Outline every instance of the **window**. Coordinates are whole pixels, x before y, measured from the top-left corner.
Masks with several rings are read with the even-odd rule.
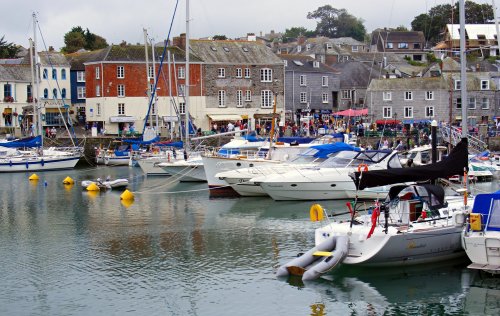
[[[61,98],[64,99],[66,98],[66,89],[64,88],[62,88],[61,93]]]
[[[100,79],[100,70],[99,66],[96,66],[95,69],[95,77],[96,79]]]
[[[221,107],[226,107],[226,101],[225,103],[226,95],[226,91],[224,90],[219,90],[218,93],[218,106]]]
[[[353,45],[352,48],[352,52],[358,52],[358,48],[359,49],[357,45]]]
[[[333,47],[331,43],[326,43],[325,46],[326,44],[326,49],[332,49]]]
[[[309,51],[311,48],[311,44],[306,44],[305,49],[306,47],[306,51]]]
[[[420,43],[414,43],[413,46],[414,49],[420,49],[421,47]]]
[[[352,96],[351,92],[353,91],[349,90],[342,90],[342,99],[351,99],[351,94]]]
[[[455,101],[455,105],[457,109],[461,109],[462,107],[462,103],[461,98],[457,98]]]
[[[300,95],[300,103],[304,104],[307,103],[307,93],[305,92],[301,92]]]
[[[398,43],[398,49],[408,49],[409,46],[408,43],[401,42],[403,43]]]
[[[327,87],[328,85],[328,77],[326,76],[322,76],[322,85],[323,87]]]
[[[322,63],[325,63],[325,56],[324,55],[320,55],[319,57],[319,61]]]
[[[102,104],[98,103],[96,105],[96,115],[99,116],[101,115],[101,105]]]
[[[96,85],[96,93],[95,91],[96,96],[100,96],[100,85]]]
[[[455,80],[455,90],[460,90],[461,88],[461,81],[459,80]]]
[[[4,84],[4,98],[8,97],[12,97],[12,88],[11,84]]]
[[[306,86],[307,84],[306,75],[300,75],[299,80],[300,87],[301,86]]]
[[[125,104],[123,103],[118,103],[118,115],[125,115]]]
[[[383,118],[392,118],[392,107],[383,107]]]
[[[154,73],[153,66],[148,66],[148,78],[154,78]]]
[[[260,70],[260,76],[261,82],[272,82],[272,69],[268,68],[264,68]]]
[[[245,76],[245,78],[250,78],[251,76],[250,68],[245,68],[244,74]]]
[[[56,99],[57,99],[58,95],[58,92],[56,88],[54,88],[53,91],[53,98]]]
[[[30,102],[29,99],[33,97],[32,87],[33,86],[29,85],[27,87],[27,92],[28,102]]]
[[[66,80],[66,71],[67,70],[63,69],[61,71],[61,78],[62,80]]]
[[[242,68],[237,68],[236,71],[236,78],[242,78]]]
[[[57,70],[56,69],[52,69],[52,78],[53,80],[57,80]]]
[[[47,99],[48,97],[48,90],[49,89],[45,88],[43,93],[44,95],[44,99]]]
[[[404,107],[404,117],[407,118],[413,118],[413,107]]]
[[[117,78],[123,79],[124,77],[124,66],[117,66]]]
[[[246,90],[245,95],[245,101],[249,102],[252,101],[252,95],[251,90]]]
[[[474,97],[470,97],[469,100],[468,105],[468,109],[475,109],[476,107],[476,99]]]
[[[433,117],[434,117],[434,107],[432,106],[429,106],[425,107],[425,116],[430,118]]]
[[[386,48],[391,49],[393,49],[393,43],[388,42],[386,45]]]
[[[48,79],[48,69],[44,69],[43,72],[43,79]]]
[[[77,87],[77,98],[80,99],[85,99],[86,97],[86,90],[85,86],[81,86]]]
[[[118,85],[117,86],[117,96],[120,97],[125,97],[125,85],[121,84],[120,84]]]
[[[218,78],[225,78],[225,68],[218,68]]]
[[[485,110],[489,109],[489,99],[487,98],[482,98],[481,107],[481,109]]]
[[[239,107],[243,106],[243,91],[241,90],[237,90],[236,97],[236,103],[237,107]]]
[[[181,114],[185,114],[186,112],[185,106],[185,102],[181,101],[183,102],[179,102],[179,113]]]
[[[481,80],[481,90],[489,90],[489,80]]]
[[[328,100],[328,93],[322,93],[322,103],[326,103],[330,102]]]
[[[302,47],[301,46],[297,46],[297,51],[299,54],[302,50]]]
[[[426,91],[425,99],[428,100],[434,100],[434,91]]]
[[[404,99],[407,100],[413,100],[413,95],[412,91],[406,91],[405,94]]]
[[[185,79],[185,67],[179,67],[178,70],[178,79]]]
[[[77,71],[77,82],[85,82],[85,72],[83,71]]]
[[[386,101],[391,101],[392,99],[392,93],[389,91],[384,91],[383,94],[383,100]]]
[[[185,85],[179,85],[178,94],[178,96],[185,96]]]
[[[272,94],[271,90],[262,90],[261,93],[261,107],[264,108],[271,108],[273,104],[273,101]]]

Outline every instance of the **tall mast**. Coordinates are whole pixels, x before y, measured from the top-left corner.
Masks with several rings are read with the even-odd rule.
[[[149,65],[148,46],[147,31],[144,27],[143,29],[144,41],[145,55],[146,71],[147,87],[146,85],[147,90],[148,102],[149,100],[150,102],[152,93],[151,88],[151,84],[149,74]],[[148,118],[151,125],[152,125],[152,111],[148,111],[150,117]],[[146,126],[143,127],[146,128]]]
[[[461,78],[460,85],[461,89],[462,111],[462,138],[466,138],[468,133],[467,124],[467,106],[468,102],[467,95],[467,86],[466,63],[467,63],[466,56],[466,43],[465,38],[466,34],[465,29],[465,9],[464,0],[460,0],[459,5],[460,34],[460,52]]]
[[[37,92],[35,92],[35,73],[36,61],[34,60],[33,47],[34,43],[32,39],[30,37],[29,42],[30,42],[29,53],[30,58],[31,80],[31,93],[32,97],[33,115],[32,121],[33,127],[34,128],[38,125],[36,113],[37,113],[37,108],[36,101],[38,98]],[[32,126],[28,126],[29,129]],[[34,129],[32,133],[35,133]]]
[[[168,66],[168,81],[169,101],[170,99],[169,106],[170,128],[170,139],[173,139],[173,132],[174,130],[172,116],[172,106],[173,108],[172,101],[172,90],[171,71],[171,54],[170,50],[167,50]],[[179,116],[179,120],[180,122],[180,118]],[[167,43],[164,44],[167,45]]]
[[[34,104],[35,107],[33,115],[36,132],[34,130],[33,132],[38,135],[43,135],[42,128],[42,123],[40,117],[38,102],[40,98],[39,85],[40,87],[40,65],[38,60],[37,45],[37,32],[36,28],[38,23],[35,12],[32,14],[33,20],[33,26],[34,30],[33,45],[34,55],[33,53],[35,72],[35,94],[36,98]],[[43,145],[43,136],[42,138],[42,147]]]
[[[185,149],[189,148],[189,72],[189,61],[190,51],[189,40],[190,36],[189,31],[189,0],[186,0],[186,38],[185,51],[186,59],[185,82],[185,126]]]
[[[156,135],[159,135],[159,111],[156,100],[157,100],[157,94],[156,96],[157,91],[152,91],[152,94],[154,98],[153,101],[153,107],[155,110],[155,127]],[[152,57],[153,61],[152,60],[153,74],[153,81],[155,84],[153,87],[157,85],[156,80],[156,70],[155,49],[154,40],[155,39],[151,38],[152,53]]]
[[[492,6],[494,15],[496,31],[497,39],[497,54],[500,54],[500,47],[499,43],[500,39],[500,35],[498,19],[497,14],[497,9],[495,5],[495,1],[493,0],[492,1]]]

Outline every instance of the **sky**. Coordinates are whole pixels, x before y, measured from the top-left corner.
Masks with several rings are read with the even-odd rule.
[[[173,17],[171,37],[176,36],[186,31],[186,0],[180,0],[174,17],[175,0],[87,0],[79,1],[57,0],[18,0],[2,3],[2,17],[0,21],[0,37],[5,36],[5,41],[29,47],[28,38],[34,38],[32,12],[36,12],[41,32],[37,32],[37,43],[39,52],[51,46],[58,50],[64,46],[64,35],[74,27],[79,26],[105,38],[109,44],[118,44],[124,40],[129,43],[144,43],[143,28],[147,29],[150,37],[159,42],[165,40]],[[225,35],[230,38],[241,37],[248,33],[265,34],[271,31],[284,32],[287,28],[303,26],[310,30],[315,30],[317,20],[306,19],[308,12],[314,11],[320,7],[328,4],[337,9],[345,9],[354,16],[362,19],[368,33],[379,27],[396,27],[402,25],[410,29],[412,20],[420,14],[427,13],[430,8],[440,4],[452,4],[454,0],[309,0],[190,0],[190,38],[199,38],[217,35]],[[491,0],[476,0],[474,2],[491,4]]]

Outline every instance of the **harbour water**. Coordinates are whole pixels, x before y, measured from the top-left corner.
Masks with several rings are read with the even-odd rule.
[[[210,199],[205,184],[186,184],[174,182],[164,177],[144,177],[139,168],[120,167],[98,168],[40,173],[38,182],[28,181],[28,173],[0,174],[0,315],[383,315],[500,315],[500,280],[467,269],[468,259],[433,265],[385,269],[379,268],[342,268],[316,281],[303,283],[298,279],[281,279],[274,277],[277,267],[314,245],[313,233],[318,224],[309,221],[310,202],[276,202],[267,198]],[[78,181],[109,176],[116,178],[128,178],[136,199],[131,205],[120,202],[120,192],[111,191],[94,194],[82,190]],[[323,201],[322,206],[330,210],[344,211],[345,205],[343,201]],[[488,192],[499,189],[500,185],[495,182],[478,184],[476,189]],[[78,183],[67,187],[61,183],[67,175]]]

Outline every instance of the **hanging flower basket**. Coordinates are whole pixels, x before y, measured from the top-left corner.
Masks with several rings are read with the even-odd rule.
[[[14,102],[14,98],[11,96],[6,96],[3,101],[6,102],[10,103]]]
[[[33,101],[33,97],[28,97],[27,100],[28,103],[32,103]]]
[[[74,114],[74,110],[69,110],[69,114]]]
[[[17,117],[18,115],[17,111],[16,113],[15,111],[13,114],[14,117]]]

